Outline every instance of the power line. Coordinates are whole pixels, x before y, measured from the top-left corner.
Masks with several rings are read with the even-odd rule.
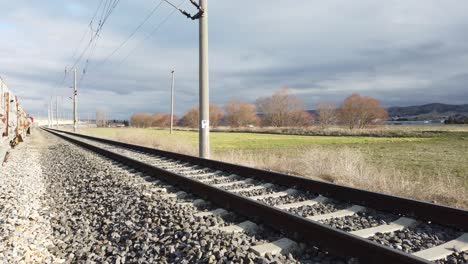
[[[145,18],[131,33],[124,41],[120,43],[120,45],[115,48],[103,61],[99,62],[98,66],[103,64],[108,61],[110,57],[111,57],[127,43],[135,34],[148,20],[159,8],[162,4],[164,0],[160,0],[158,4],[155,6]],[[89,61],[89,56],[86,62],[86,66],[84,70],[85,73],[87,70],[88,65]],[[80,77],[80,82],[81,82],[84,76],[83,74],[81,78]]]
[[[80,56],[77,58],[73,64],[72,68],[74,68],[79,62],[82,58],[83,56],[88,50],[96,39],[96,43],[98,38],[98,37],[101,33],[103,27],[110,16],[119,2],[121,1],[119,0],[109,0],[111,1],[106,0],[106,1],[102,10],[101,17],[99,22],[98,27],[95,32],[92,36],[88,44],[85,49],[81,52]]]
[[[160,23],[156,25],[150,33],[146,35],[146,37],[137,44],[127,55],[121,62],[120,60],[119,66],[123,64],[133,53],[140,45],[142,42],[147,40],[148,39],[160,29],[162,25],[164,25],[175,12],[179,10],[179,8],[185,1],[186,0],[182,0],[176,7],[176,9],[175,9],[168,14]],[[164,0],[165,1],[167,2],[168,1]]]
[[[93,14],[93,15],[89,24],[89,28],[91,29],[91,36],[90,40],[87,45],[81,53],[79,57],[75,60],[71,68],[75,68],[75,67],[92,44],[94,44],[88,56],[91,56],[95,48],[101,32],[103,27],[105,23],[116,7],[121,0],[106,0],[104,4],[104,9],[103,7],[101,15],[96,31],[94,33],[93,27],[93,23],[102,5],[102,0],[100,2]],[[59,85],[55,85],[54,92],[55,94],[56,89],[62,86],[66,79],[67,75],[67,69],[69,65],[66,65],[63,78],[56,83]],[[75,49],[72,56],[71,60],[74,60],[78,50],[88,31],[88,28],[81,38],[78,45]]]
[[[142,43],[148,39],[160,29],[178,9],[175,9],[169,13],[166,17],[151,30],[151,32],[146,35],[144,39],[139,41],[135,47],[125,56],[123,60],[121,60],[117,66],[118,67],[120,67],[136,50]],[[180,7],[183,3],[184,5],[185,0],[183,0],[175,7]],[[98,64],[101,65],[102,65],[102,63]]]
[[[75,49],[72,56],[72,60],[74,59],[78,50],[78,49],[83,41],[89,30],[91,30],[91,34],[93,32],[92,25],[100,8],[102,4],[103,0],[100,0],[99,4],[96,9],[91,19],[89,24],[86,29],[86,30],[80,40],[79,43]]]

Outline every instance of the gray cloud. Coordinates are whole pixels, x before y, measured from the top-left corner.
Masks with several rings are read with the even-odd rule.
[[[318,100],[338,102],[354,91],[376,97],[387,105],[406,105],[431,102],[468,103],[468,52],[466,31],[468,19],[464,11],[468,8],[468,2],[461,0],[438,1],[434,0],[346,1],[335,0],[317,3],[305,0],[291,1],[210,1],[210,92],[212,102],[222,104],[234,97],[254,102],[256,98],[270,94],[281,86],[288,86],[305,100],[307,107],[312,108]],[[90,58],[88,71],[79,86],[79,107],[81,115],[92,115],[98,107],[109,109],[112,117],[125,118],[133,112],[169,111],[170,67],[176,67],[176,112],[180,114],[198,103],[198,24],[176,13],[154,34],[142,41],[172,10],[164,4],[134,38],[104,64],[100,64],[129,34],[158,1],[122,1],[106,24],[94,55]],[[59,86],[65,66],[70,64],[72,55],[97,5],[97,1],[30,1],[20,0],[15,2],[1,1],[2,9],[9,11],[0,18],[0,73],[10,86],[21,98],[25,108],[35,115],[43,115],[45,103],[55,94],[65,99],[71,94],[71,75]],[[63,109],[71,109],[70,100],[64,99]],[[183,8],[193,12],[191,5],[186,2]],[[84,59],[77,67],[81,70],[85,65]],[[89,36],[78,49],[82,49]]]

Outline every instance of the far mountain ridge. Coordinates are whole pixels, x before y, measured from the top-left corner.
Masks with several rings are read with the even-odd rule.
[[[387,110],[390,118],[407,118],[410,120],[443,120],[451,116],[468,116],[468,104],[454,105],[450,104],[436,103],[428,103],[430,104],[407,106],[396,106],[388,107]],[[317,114],[317,110],[306,110],[310,113],[315,115]]]
[[[429,104],[402,107],[398,106],[394,106],[387,108],[390,116],[396,116],[405,117],[423,115],[445,115],[468,114],[468,104],[456,105],[447,104],[439,103],[431,103]]]

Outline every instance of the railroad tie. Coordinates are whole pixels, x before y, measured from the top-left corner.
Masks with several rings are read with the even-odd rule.
[[[250,178],[248,178],[244,180],[234,181],[226,183],[212,184],[212,186],[220,188],[221,187],[226,187],[238,184],[248,184],[252,182],[254,180]],[[230,175],[229,177],[231,177]]]
[[[462,252],[468,250],[468,233],[464,233],[464,234],[453,240],[447,242],[438,246],[427,249],[413,253],[415,256],[431,261],[444,258],[456,252]]]
[[[187,193],[183,191],[178,191],[180,192],[174,193],[166,194],[161,197],[165,198],[183,198],[187,196],[188,195]]]
[[[201,217],[214,215],[212,216],[222,216],[227,214],[229,212],[224,209],[220,208],[214,210],[206,212],[202,212],[194,214],[195,217]]]
[[[200,166],[198,165],[194,165],[189,167],[184,167],[178,170],[178,173],[181,173],[189,171],[200,170]]]
[[[223,172],[218,170],[214,172],[212,172],[204,173],[191,175],[187,175],[188,177],[193,178],[198,178],[200,177],[213,176],[211,175],[216,176]]]
[[[184,202],[178,203],[178,204],[186,206],[192,206],[197,207],[202,206],[208,203],[208,202],[204,201],[206,200],[201,199],[197,199],[189,202]]]
[[[330,219],[335,218],[341,218],[347,216],[351,216],[359,212],[365,211],[366,208],[362,206],[357,205],[353,205],[349,207],[348,208],[331,213],[318,215],[310,216],[306,218],[314,221],[318,221]]]
[[[258,229],[258,225],[250,221],[245,221],[238,224],[221,227],[219,229],[220,231],[228,233],[238,233],[243,232],[256,233],[256,232]]]
[[[398,219],[388,224],[381,225],[374,227],[359,230],[350,232],[352,234],[365,238],[371,237],[377,233],[389,233],[405,229],[406,228],[414,226],[417,224],[417,220],[410,218],[405,217],[401,217]]]
[[[273,187],[274,185],[270,183],[266,183],[266,184],[244,188],[235,189],[231,190],[229,190],[227,191],[233,192],[237,192],[248,191],[246,192],[250,191],[263,189]]]
[[[273,242],[254,246],[250,248],[251,251],[257,255],[261,256],[265,256],[268,253],[273,255],[282,254],[287,254],[293,250],[297,247],[297,243],[294,241],[287,238],[282,238]]]
[[[217,179],[222,179],[220,180],[224,179],[228,180],[229,179],[234,179],[238,177],[236,174],[232,174],[228,176],[220,176],[216,178]],[[208,178],[204,179],[199,179],[197,180],[204,183],[208,183],[214,180],[216,179],[213,178]],[[214,186],[218,187],[219,186],[213,185]]]
[[[255,196],[251,196],[249,197],[250,199],[259,200],[267,198],[273,198],[280,197],[284,196],[291,195],[297,192],[297,190],[293,189],[287,189],[287,190],[279,192],[277,192],[269,194]]]
[[[309,206],[314,205],[318,203],[322,203],[328,200],[329,198],[320,195],[315,198],[311,200],[309,200],[298,202],[286,204],[285,204],[274,206],[280,209],[285,209],[297,208],[303,206]]]

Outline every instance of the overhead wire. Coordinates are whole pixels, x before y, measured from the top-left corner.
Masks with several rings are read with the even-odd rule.
[[[159,0],[159,2],[148,14],[139,24],[130,34],[127,38],[116,47],[103,61],[99,62],[98,66],[103,64],[109,60],[116,52],[126,45],[126,44],[138,31],[149,19],[159,8],[162,4],[164,0]],[[85,74],[89,65],[89,56],[86,62],[86,67],[84,68],[84,72]],[[83,74],[81,79],[80,77],[80,83],[82,80],[84,75]]]
[[[176,7],[175,5],[176,8],[172,11],[165,17],[146,35],[144,39],[140,40],[134,48],[125,56],[123,60],[122,59],[116,67],[120,67],[136,50],[142,43],[148,39],[158,31],[169,19],[175,12],[179,10],[179,7],[183,5],[186,0],[182,0]],[[104,63],[99,63],[100,66]],[[166,0],[162,0],[161,2],[162,2]]]
[[[142,43],[154,35],[169,19],[176,11],[179,11],[179,7],[183,4],[184,4],[185,0],[183,0],[176,6],[172,5],[176,8],[168,14],[160,23],[156,25],[150,33],[146,35],[146,36],[143,40],[139,41],[137,45],[126,55],[123,60],[119,62],[118,66],[122,65],[135,51]],[[167,0],[163,0],[166,2],[167,2]]]
[[[78,45],[76,47],[74,51],[72,56],[72,60],[74,59],[78,50],[78,49],[81,45],[81,44],[88,33],[89,30],[91,30],[91,35],[93,32],[92,25],[100,8],[102,4],[103,0],[100,0],[100,1],[90,21],[90,22],[86,28],[86,30],[82,36],[80,40]]]
[[[106,0],[104,7],[102,10],[101,17],[99,22],[98,27],[90,39],[87,46],[84,48],[80,55],[75,61],[73,64],[72,68],[74,68],[81,60],[84,55],[88,50],[91,46],[95,40],[99,39],[102,29],[105,24],[107,20],[110,16],[119,2],[121,1],[119,0],[109,0],[111,1]]]

